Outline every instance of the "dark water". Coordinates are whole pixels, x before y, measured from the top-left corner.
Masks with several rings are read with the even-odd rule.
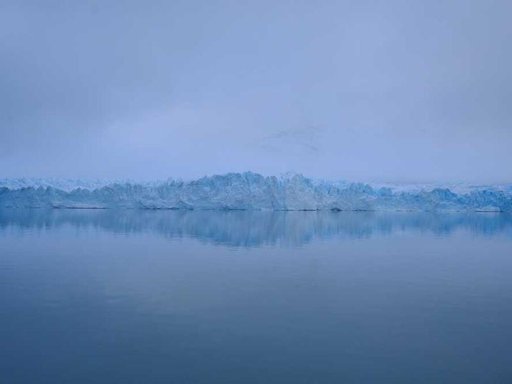
[[[294,212],[286,213],[241,212],[59,211],[9,211],[0,212],[0,383],[452,383],[512,383],[512,217],[498,214],[395,214]]]

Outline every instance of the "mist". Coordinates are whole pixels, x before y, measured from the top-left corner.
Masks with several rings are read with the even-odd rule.
[[[266,175],[297,171],[311,177],[360,181],[500,183],[512,181],[512,48],[511,1],[278,1],[229,1],[116,2],[4,1],[0,5],[0,177],[50,177],[160,179],[171,177],[193,178],[205,175],[252,170]]]

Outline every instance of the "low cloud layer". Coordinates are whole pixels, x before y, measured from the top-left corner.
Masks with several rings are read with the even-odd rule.
[[[294,171],[317,177],[391,181],[444,181],[497,182],[512,181],[512,92],[511,3],[507,1],[326,1],[234,2],[228,1],[114,2],[4,1],[0,6],[0,177],[32,176],[153,179],[172,176],[190,178],[207,174],[249,170],[269,174]]]

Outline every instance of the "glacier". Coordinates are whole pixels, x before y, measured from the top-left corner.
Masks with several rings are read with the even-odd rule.
[[[271,210],[280,211],[303,210],[362,211],[459,211],[512,212],[512,185],[475,186],[469,185],[418,185],[353,183],[341,181],[328,181],[311,179],[299,174],[280,176],[265,176],[251,172],[209,176],[189,181],[171,179],[158,182],[110,181],[95,180],[91,181],[60,179],[0,179],[0,208],[51,208],[98,209],[117,208],[140,209],[188,209],[211,210]]]

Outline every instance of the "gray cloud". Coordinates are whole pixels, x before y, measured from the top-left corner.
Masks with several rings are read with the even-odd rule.
[[[258,142],[262,149],[272,152],[283,152],[292,150],[296,150],[300,154],[315,154],[319,152],[320,148],[319,140],[322,134],[322,130],[320,127],[312,126],[308,126],[306,127],[282,130],[264,137],[264,138]]]
[[[0,4],[0,176],[129,177],[137,178],[192,177],[219,172],[252,170],[270,174],[296,170],[313,176],[370,180],[444,180],[497,181],[512,180],[512,108],[512,57],[510,16],[512,5],[509,1],[298,1],[181,1],[123,2],[7,1]]]

